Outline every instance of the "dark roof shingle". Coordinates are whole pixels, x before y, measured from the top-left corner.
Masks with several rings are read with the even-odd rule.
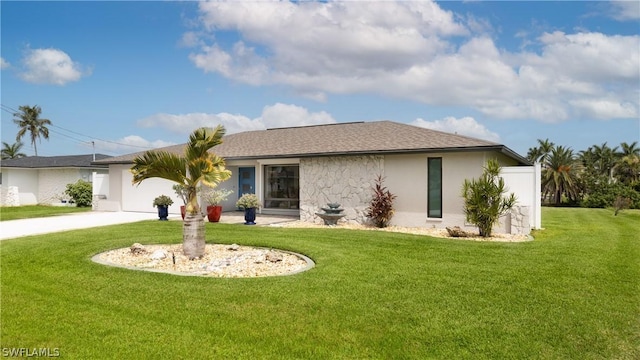
[[[228,160],[271,158],[284,158],[355,154],[396,153],[445,151],[458,151],[488,149],[502,151],[520,162],[527,161],[504,146],[496,143],[464,136],[388,121],[371,122],[345,123],[299,127],[281,128],[243,132],[224,136],[224,142],[213,149],[216,154]],[[99,163],[130,163],[141,152],[110,158]],[[181,144],[159,149],[175,153],[182,153],[185,144]]]
[[[92,164],[93,160],[93,154],[88,154],[86,155],[52,156],[51,157],[35,156],[26,157],[15,159],[2,160],[0,167],[7,168],[60,168],[65,167],[88,168],[106,168],[106,164]],[[110,156],[102,154],[95,154],[96,161],[110,158]]]

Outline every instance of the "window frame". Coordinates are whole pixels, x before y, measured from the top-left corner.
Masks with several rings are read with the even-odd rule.
[[[427,218],[442,219],[443,212],[442,210],[443,206],[442,175],[442,157],[428,157],[427,166]],[[432,209],[432,191],[431,187],[432,177],[432,164],[437,160],[439,163],[439,178],[437,179],[439,183],[439,188],[437,194],[433,194],[439,198],[439,208],[437,209]],[[436,210],[439,212],[435,214],[434,213]]]

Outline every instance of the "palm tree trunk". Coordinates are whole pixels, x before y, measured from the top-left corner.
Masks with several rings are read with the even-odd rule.
[[[191,260],[204,256],[205,248],[205,225],[204,218],[198,213],[194,214],[187,211],[183,224],[183,252]]]

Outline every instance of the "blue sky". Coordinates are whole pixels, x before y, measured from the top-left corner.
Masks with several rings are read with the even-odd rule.
[[[92,141],[98,153],[116,155],[185,142],[189,133],[197,127],[224,124],[229,133],[266,128],[357,121],[390,120],[500,142],[523,155],[542,138],[581,151],[595,144],[640,141],[640,2],[428,2],[189,2],[1,2],[1,139],[13,144],[17,130],[11,113],[21,105],[39,105],[52,124],[49,140],[38,145],[39,156],[92,153]],[[26,137],[24,153],[35,154]]]

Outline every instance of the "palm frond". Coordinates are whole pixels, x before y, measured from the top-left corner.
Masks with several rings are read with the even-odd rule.
[[[231,177],[231,171],[225,168],[225,163],[224,159],[214,154],[210,154],[208,160],[210,163],[211,171],[204,173],[202,179],[202,183],[208,186],[213,187],[217,186],[220,183],[227,180]]]
[[[157,177],[176,182],[181,184],[185,184],[187,178],[186,169],[186,159],[178,155],[164,151],[156,151],[152,150],[144,153],[133,160],[134,164],[130,170],[133,175],[132,184],[138,184],[146,179]]]
[[[225,130],[223,126],[219,125],[215,128],[200,128],[193,131],[189,138],[185,151],[185,155],[188,160],[190,160],[207,157],[207,152],[212,148],[222,143],[222,139],[225,134]]]

